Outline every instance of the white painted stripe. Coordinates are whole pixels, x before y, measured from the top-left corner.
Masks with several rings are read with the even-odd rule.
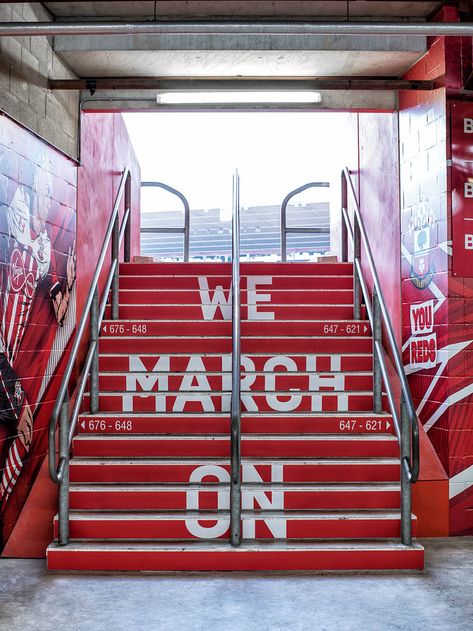
[[[439,406],[437,410],[427,421],[424,426],[425,431],[428,432],[431,428],[449,407],[454,404],[464,399],[473,393],[473,383],[469,385],[450,396]]]
[[[464,491],[473,486],[473,465],[472,465],[461,472],[452,477],[449,481],[449,498],[451,499],[455,497]]]

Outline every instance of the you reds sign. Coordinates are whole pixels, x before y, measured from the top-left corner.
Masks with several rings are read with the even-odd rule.
[[[411,335],[424,335],[433,331],[434,313],[434,307],[433,300],[428,301],[417,305],[412,305],[410,308],[410,313]]]

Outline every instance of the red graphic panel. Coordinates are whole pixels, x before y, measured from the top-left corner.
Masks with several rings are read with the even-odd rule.
[[[46,451],[47,433],[49,418],[65,362],[65,352],[75,326],[76,167],[73,163],[3,116],[0,120],[0,518],[2,539],[5,543],[28,495]]]
[[[451,176],[452,186],[452,234],[453,272],[454,276],[473,277],[473,103],[463,102],[451,103],[451,140],[452,162]]]

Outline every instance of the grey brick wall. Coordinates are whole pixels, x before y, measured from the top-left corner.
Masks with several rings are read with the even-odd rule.
[[[77,156],[77,125],[79,92],[51,92],[47,87],[49,78],[66,79],[76,77],[52,50],[52,38],[38,37],[0,38],[0,108],[69,155]],[[51,21],[51,15],[38,3],[1,3],[0,8],[0,22],[20,21]]]

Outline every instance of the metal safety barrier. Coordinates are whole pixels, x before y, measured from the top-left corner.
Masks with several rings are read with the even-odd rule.
[[[76,332],[70,353],[49,423],[49,451],[48,456],[50,478],[59,485],[59,506],[58,510],[59,530],[58,543],[65,546],[69,541],[69,466],[70,448],[75,432],[87,380],[90,374],[90,410],[92,414],[98,413],[98,342],[100,330],[109,294],[111,293],[111,319],[119,319],[119,256],[121,244],[124,238],[124,260],[129,262],[131,251],[131,175],[129,169],[125,168],[122,174],[112,211],[90,287]],[[76,387],[76,396],[72,411],[70,411],[69,386],[88,321],[90,329],[90,335],[87,353]],[[110,243],[111,241],[111,266],[103,289],[101,301],[99,297],[99,280]],[[59,418],[59,463],[56,454],[56,430]],[[119,209],[124,196],[124,213],[121,226],[119,220]]]
[[[385,301],[357,198],[350,172],[346,167],[341,174],[342,198],[341,208],[342,216],[342,261],[348,261],[348,236],[353,249],[354,281],[354,319],[361,319],[362,295],[373,335],[373,370],[374,414],[383,412],[382,400],[384,383],[397,437],[400,445],[401,467],[401,539],[403,544],[412,545],[412,492],[411,485],[418,480],[420,461],[418,420],[404,368]],[[399,410],[395,393],[388,371],[383,344],[383,328],[387,339],[401,391]],[[363,260],[367,263],[373,283],[372,297],[362,270],[362,246],[364,250]],[[349,213],[349,195],[352,203],[354,220],[352,225]]]
[[[293,197],[310,188],[329,188],[330,184],[327,182],[311,182],[297,188],[289,193],[284,199],[281,205],[281,217],[280,221],[281,229],[281,261],[286,263],[287,257],[287,234],[329,234],[331,228],[309,227],[287,227],[287,208],[288,204]]]
[[[189,262],[190,232],[190,207],[187,198],[178,190],[164,183],[156,181],[141,181],[141,187],[149,187],[160,188],[178,197],[181,201],[184,207],[184,227],[145,227],[140,230],[142,234],[147,234],[151,233],[158,234],[184,234],[184,253],[183,257],[185,262]]]

